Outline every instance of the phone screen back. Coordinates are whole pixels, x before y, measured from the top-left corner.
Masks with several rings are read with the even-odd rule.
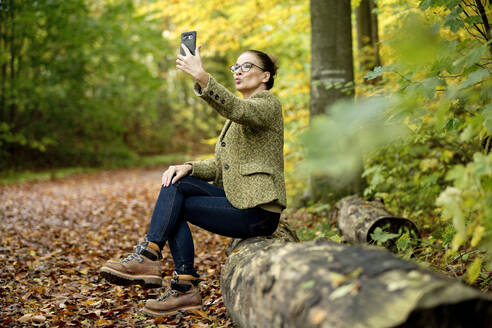
[[[193,55],[195,55],[196,43],[196,31],[192,31],[188,32],[185,32],[181,34],[181,43],[185,45],[190,51]],[[180,54],[184,56],[186,54],[185,53],[182,47],[180,47]]]

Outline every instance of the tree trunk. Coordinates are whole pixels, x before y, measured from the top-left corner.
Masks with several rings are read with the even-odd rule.
[[[6,61],[2,60],[2,64],[0,66],[0,121],[6,121],[5,106],[7,73],[7,65]],[[6,29],[6,25],[4,26],[6,18],[2,5],[0,5],[0,54],[4,55],[3,54],[7,52],[7,45],[5,33]]]
[[[379,35],[378,28],[379,30],[378,17],[377,13],[373,11],[378,8],[374,0],[370,0],[371,22],[371,28],[372,42],[374,61],[374,67],[378,66],[382,66],[381,58],[380,56]]]
[[[9,7],[10,13],[11,28],[10,35],[10,58],[9,62],[10,70],[10,97],[14,98],[16,94],[15,90],[16,86],[15,66],[16,52],[15,43],[16,39],[15,20],[15,12],[16,8],[14,5],[14,1],[12,0]],[[9,107],[8,122],[15,122],[15,106],[16,108],[15,102],[12,101]]]
[[[311,0],[311,46],[312,62],[311,67],[310,120],[320,114],[329,114],[329,107],[339,100],[353,98],[353,66],[352,43],[351,14],[351,7],[350,0]],[[332,177],[318,176],[311,178],[311,190],[305,194],[307,199],[320,200],[329,203],[351,194],[361,192],[363,185],[360,175],[346,187],[342,189],[335,187],[338,183]]]
[[[377,66],[381,66],[381,63],[379,53],[379,43],[377,14],[372,11],[377,7],[373,0],[362,0],[356,9],[357,39],[359,54],[359,61],[362,74],[364,74],[372,70]]]
[[[225,305],[232,320],[242,328],[255,327],[331,327],[363,328],[400,327],[485,327],[492,321],[492,298],[455,280],[451,280],[396,257],[384,249],[370,246],[347,246],[322,239],[302,243],[290,242],[296,239],[283,226],[283,238],[255,238],[239,241],[235,240],[231,245],[228,258],[221,271],[221,289]]]
[[[312,118],[319,114],[328,113],[327,108],[337,101],[344,98],[351,98],[353,95],[347,95],[341,88],[327,87],[336,84],[340,84],[344,85],[348,82],[353,82],[353,68],[352,45],[351,22],[351,9],[349,0],[311,0],[311,24],[312,32],[311,49],[312,55],[311,78],[311,94],[310,117]]]

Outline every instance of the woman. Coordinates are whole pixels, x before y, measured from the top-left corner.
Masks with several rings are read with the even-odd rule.
[[[171,166],[162,174],[162,185],[145,240],[136,246],[133,254],[120,261],[108,261],[101,269],[101,275],[109,281],[120,285],[139,284],[149,287],[162,286],[161,263],[161,250],[168,241],[175,267],[169,290],[160,299],[147,301],[143,312],[152,315],[165,315],[181,310],[201,308],[201,296],[198,288],[199,276],[194,267],[194,249],[193,240],[187,222],[212,232],[234,238],[245,238],[272,234],[277,227],[281,211],[286,207],[286,200],[283,167],[283,122],[281,104],[268,90],[273,87],[276,68],[274,61],[264,52],[249,50],[240,55],[231,70],[234,76],[236,89],[242,94],[243,99],[236,96],[216,81],[202,66],[199,46],[194,57],[184,45],[185,56],[178,55],[176,67],[193,77],[195,81],[194,92],[227,119],[215,147],[214,158],[201,161],[191,161],[181,165]]]

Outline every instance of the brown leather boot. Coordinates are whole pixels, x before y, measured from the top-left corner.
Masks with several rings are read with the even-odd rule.
[[[200,309],[202,305],[202,300],[200,292],[197,286],[200,281],[198,278],[192,275],[178,275],[175,271],[171,280],[171,286],[163,296],[156,300],[152,299],[146,301],[146,304],[143,310],[144,313],[153,316],[160,316],[174,314],[181,310],[185,310]]]
[[[105,263],[100,270],[100,275],[111,283],[124,286],[138,284],[147,288],[156,288],[162,286],[162,272],[160,260],[162,257],[161,252],[155,250],[148,246],[148,242],[144,241],[139,243],[134,249],[134,253],[129,254],[124,260],[117,261],[110,260]]]

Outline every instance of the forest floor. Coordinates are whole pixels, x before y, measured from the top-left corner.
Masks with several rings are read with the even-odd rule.
[[[203,297],[203,310],[183,313],[167,318],[148,318],[141,311],[146,299],[158,297],[164,289],[144,289],[139,286],[123,287],[111,285],[99,277],[98,270],[106,260],[118,257],[132,251],[133,247],[145,234],[159,190],[162,170],[148,169],[125,169],[87,174],[80,174],[59,179],[0,186],[0,327],[36,326],[43,327],[65,326],[158,327],[223,327],[232,326],[221,297],[219,282],[220,269],[225,260],[224,251],[229,239],[192,227],[195,243],[197,267],[204,281],[200,285]],[[166,246],[163,264],[164,276],[170,277],[173,270],[171,258]]]
[[[204,305],[202,310],[182,313],[168,318],[148,318],[141,311],[146,299],[158,297],[164,289],[144,289],[139,286],[124,287],[114,286],[99,277],[98,270],[106,260],[116,258],[132,251],[133,247],[145,234],[159,190],[162,170],[143,168],[86,173],[48,180],[0,185],[0,327],[36,326],[41,327],[72,326],[85,327],[233,327],[222,300],[219,284],[220,271],[225,259],[224,251],[230,238],[222,237],[191,226],[195,242],[196,265],[204,281],[200,285]],[[470,263],[476,252],[464,249],[453,259],[445,260],[446,249],[440,245],[439,237],[432,240],[430,231],[423,231],[423,246],[399,256],[412,260],[454,278],[464,278],[466,265]],[[319,205],[306,208],[285,210],[285,214],[301,239],[327,238],[336,241],[341,241],[335,224],[327,219],[328,205]],[[491,272],[482,271],[473,285],[485,292],[492,291]],[[173,270],[171,256],[166,247],[163,253],[163,274],[169,279]]]

